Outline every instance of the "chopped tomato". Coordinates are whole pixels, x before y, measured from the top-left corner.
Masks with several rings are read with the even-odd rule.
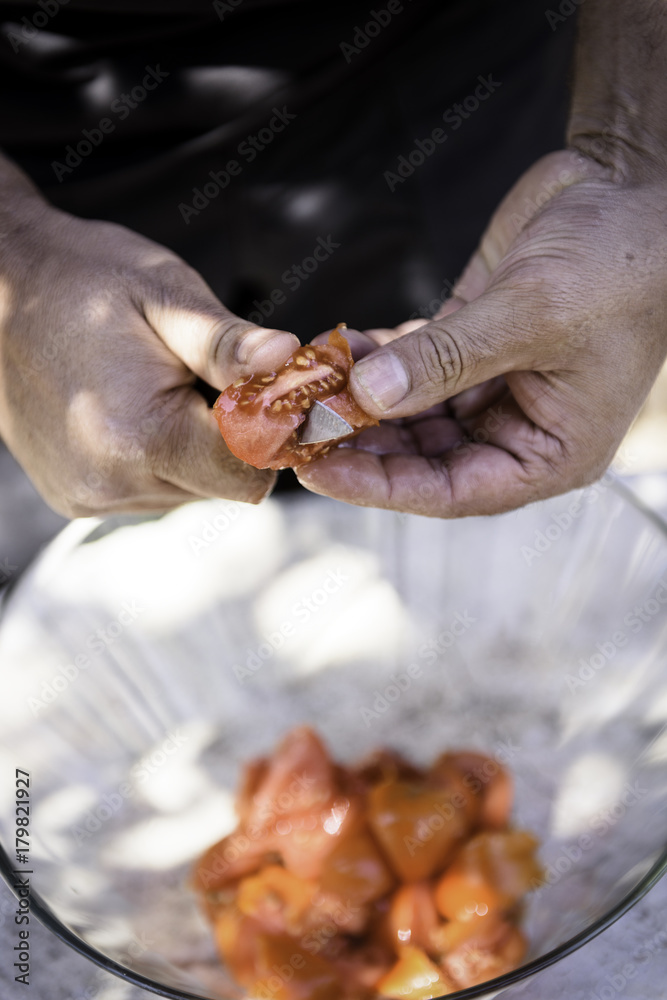
[[[313,881],[302,879],[278,865],[270,865],[263,868],[261,872],[242,880],[239,885],[236,901],[239,910],[245,915],[255,918],[262,926],[274,933],[302,934],[307,927],[308,918],[317,886]]]
[[[334,964],[321,956],[311,954],[289,935],[262,935],[258,935],[256,977],[249,990],[252,997],[269,997],[273,1000],[340,1000],[342,992],[342,983]]]
[[[320,887],[323,892],[336,894],[349,905],[358,906],[378,899],[391,890],[395,883],[395,879],[370,834],[363,827],[356,832],[339,840],[324,862],[319,878]]]
[[[192,878],[213,927],[220,955],[234,977],[253,996],[282,1000],[371,1000],[373,989],[388,997],[430,1000],[491,979],[517,966],[527,946],[516,925],[522,897],[542,875],[535,857],[537,841],[527,832],[487,827],[507,823],[512,787],[483,754],[467,753],[443,754],[430,769],[418,768],[392,751],[380,751],[352,768],[334,763],[314,730],[304,726],[289,732],[272,756],[255,759],[244,767],[237,805],[240,826],[201,857]]]
[[[322,402],[346,421],[354,430],[344,440],[354,436],[366,427],[374,426],[379,423],[361,409],[348,389],[348,378],[353,362],[348,342],[340,331],[344,324],[340,324],[329,336],[328,344],[320,346],[309,345],[298,348],[279,370],[239,378],[222,392],[214,404],[214,414],[223,437],[231,452],[239,459],[258,468],[278,469],[299,466],[327,453],[331,445],[329,441],[301,445],[297,432],[315,401]]]
[[[445,753],[436,761],[431,770],[434,775],[441,771],[449,773],[452,767],[456,768],[462,776],[464,785],[468,791],[478,801],[479,817],[479,825],[485,829],[504,829],[509,821],[513,800],[513,783],[509,774],[497,761],[482,754],[470,751],[468,752]]]
[[[483,916],[496,914],[515,905],[541,876],[541,869],[534,857],[537,846],[535,838],[521,830],[479,834],[463,846],[450,866],[438,882],[435,893],[436,906],[442,915],[452,920],[465,921],[475,915]]]
[[[517,968],[525,956],[527,945],[525,938],[519,929],[507,921],[496,921],[484,932],[473,935],[450,952],[443,960],[442,966],[459,988],[468,988],[479,984]]]
[[[447,973],[432,962],[424,951],[419,948],[409,945],[403,949],[395,966],[377,982],[376,988],[379,993],[385,996],[411,1000],[430,1000],[454,992],[457,988]]]
[[[459,798],[460,790],[457,784],[435,788],[430,787],[422,781],[388,781],[370,789],[368,796],[368,818],[372,830],[396,874],[407,882],[423,880],[443,869],[470,830],[465,798]]]
[[[243,834],[237,832],[224,838],[210,848],[198,861],[192,876],[193,887],[198,891],[206,893],[218,892],[237,880],[256,871],[263,865],[272,860],[272,852],[261,842],[251,841]]]
[[[412,945],[427,950],[431,947],[431,939],[440,922],[434,901],[432,884],[425,881],[400,886],[393,894],[387,918],[387,926],[390,940],[394,950],[398,952],[406,945]]]

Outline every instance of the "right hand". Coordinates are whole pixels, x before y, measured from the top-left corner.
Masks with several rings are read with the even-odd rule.
[[[115,224],[77,219],[47,205],[38,194],[23,193],[6,208],[9,221],[0,240],[0,435],[47,502],[65,516],[166,510],[191,499],[216,496],[257,503],[271,490],[276,474],[245,465],[229,453],[204,398],[193,388],[196,375],[221,391],[238,377],[256,370],[270,370],[284,362],[300,343],[291,333],[260,328],[231,314],[218,300],[200,276],[171,251]]]

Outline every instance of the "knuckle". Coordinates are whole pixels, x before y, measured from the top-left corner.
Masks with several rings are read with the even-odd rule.
[[[209,339],[209,354],[208,363],[214,371],[226,371],[232,363],[236,361],[236,348],[238,343],[248,334],[257,329],[256,324],[248,320],[242,319],[236,316],[231,316],[212,321],[211,332]]]
[[[429,384],[438,389],[444,389],[447,394],[452,394],[460,380],[464,367],[465,361],[462,349],[451,334],[445,329],[431,327],[426,329],[418,335],[416,346],[423,375]]]

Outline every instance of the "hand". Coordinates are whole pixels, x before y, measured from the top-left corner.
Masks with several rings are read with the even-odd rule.
[[[638,183],[612,180],[610,170],[572,151],[562,151],[540,160],[519,181],[498,208],[479,247],[438,318],[396,338],[354,366],[349,384],[362,408],[387,422],[298,472],[301,482],[309,489],[353,503],[443,517],[500,512],[589,483],[605,469],[646,396],[667,352],[667,181],[654,174]],[[375,343],[392,339],[389,331],[370,332]]]
[[[219,302],[199,275],[170,251],[114,224],[79,220],[49,207],[37,194],[22,193],[0,245],[0,434],[51,507],[67,516],[168,509],[193,498],[215,496],[257,502],[271,489],[276,474],[251,468],[233,457],[225,446],[207,404],[193,386],[196,374],[220,391],[240,375],[277,366],[298,346],[297,338],[288,333],[265,330],[234,316]]]

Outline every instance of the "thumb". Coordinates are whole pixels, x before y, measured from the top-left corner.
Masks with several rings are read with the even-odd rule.
[[[221,303],[199,275],[183,263],[155,295],[149,290],[142,296],[141,307],[146,320],[163,342],[188,368],[215,388],[223,390],[237,377],[257,371],[270,371],[281,365],[300,343],[297,337],[287,332],[258,326],[233,314]]]
[[[450,314],[432,321],[368,355],[353,366],[350,377],[350,386],[359,405],[368,413],[379,418],[394,418],[416,414],[490,378],[521,367],[527,344],[534,334],[527,329],[522,336],[516,326],[517,316],[510,303],[503,303],[505,296],[497,293],[485,294]]]

